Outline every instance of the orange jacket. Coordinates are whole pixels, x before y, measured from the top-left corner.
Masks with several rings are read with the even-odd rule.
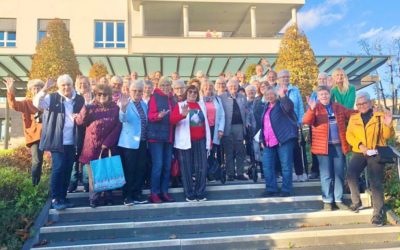
[[[314,110],[308,109],[305,114],[303,118],[303,123],[312,126],[312,135],[311,150],[313,154],[320,155],[328,155],[329,124],[328,113],[326,109],[322,104],[318,102]],[[340,142],[341,142],[342,151],[345,155],[351,150],[346,140],[346,121],[348,121],[351,115],[357,111],[348,109],[338,103],[335,102],[331,104],[336,120],[338,128]]]
[[[352,152],[362,153],[358,146],[361,144],[365,145],[369,149],[375,149],[377,145],[378,134],[379,124],[378,119],[381,119],[380,131],[380,136],[378,144],[380,146],[386,146],[386,140],[390,138],[394,133],[394,129],[391,123],[389,127],[383,123],[384,112],[374,112],[373,115],[365,127],[360,114],[353,115],[350,119],[347,129],[346,136],[348,142],[352,147]]]
[[[33,104],[32,100],[28,99],[21,101],[16,101],[13,93],[8,92],[7,97],[10,107],[10,108],[22,113],[23,122],[25,139],[26,144],[28,147],[35,142],[39,141],[40,139],[42,128],[42,124],[36,122],[34,118],[34,114],[39,111]]]

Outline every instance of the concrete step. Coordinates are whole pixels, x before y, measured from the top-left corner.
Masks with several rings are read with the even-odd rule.
[[[176,235],[171,235],[166,238],[155,238],[151,235],[140,237],[117,239],[83,240],[68,240],[56,242],[51,242],[47,245],[37,249],[72,249],[76,250],[85,249],[192,249],[259,249],[304,247],[321,245],[325,246],[328,245],[332,246],[350,244],[388,242],[397,242],[400,231],[400,227],[394,226],[375,227],[368,224],[347,224],[342,225],[315,227],[290,228],[278,232],[270,229],[250,229],[245,228],[235,231],[233,235],[231,232],[219,232],[190,234],[179,237]]]
[[[90,240],[112,238],[126,238],[133,237],[137,238],[144,237],[151,235],[164,238],[173,234],[180,238],[184,235],[209,233],[218,232],[233,232],[240,230],[268,229],[272,232],[278,232],[289,228],[318,227],[329,225],[356,224],[364,224],[369,223],[372,213],[372,209],[366,209],[357,214],[349,211],[316,211],[301,212],[294,210],[286,213],[247,215],[243,215],[216,217],[211,214],[206,215],[201,218],[190,218],[168,219],[152,221],[136,221],[135,219],[116,222],[117,221],[109,221],[108,223],[95,221],[91,223],[84,222],[78,223],[61,223],[41,228],[40,235],[41,240],[57,241],[64,240],[65,238],[77,240]]]
[[[400,250],[400,245],[399,241],[396,241],[392,242],[388,242],[366,243],[350,244],[334,245],[322,245],[309,247],[287,248],[279,248],[282,250],[294,250],[292,249],[301,250]]]
[[[210,200],[241,199],[246,199],[261,198],[265,188],[265,183],[255,183],[245,182],[235,182],[235,184],[226,185],[218,184],[209,185],[206,189],[207,193],[207,198]],[[319,181],[315,181],[311,182],[294,182],[294,196],[305,195],[320,195],[321,193]],[[76,192],[74,193],[69,193],[67,197],[76,206],[88,206],[88,193],[82,192]],[[184,201],[185,199],[183,188],[170,188],[169,193],[178,201]],[[121,190],[113,191],[114,201],[115,206],[123,203]],[[143,191],[143,195],[149,195],[150,191],[147,189]]]
[[[130,206],[119,205],[113,206],[104,206],[95,208],[85,207],[80,207],[72,208],[61,211],[50,209],[49,214],[49,221],[54,222],[68,222],[114,220],[132,219],[147,220],[160,220],[164,217],[169,218],[189,218],[213,215],[216,216],[242,214],[244,213],[249,214],[253,213],[260,214],[282,213],[299,210],[305,212],[319,210],[323,207],[321,195],[311,195],[309,196],[277,197],[271,198],[214,200],[203,202],[181,202],[154,204],[146,204]],[[360,196],[365,207],[370,206],[369,196],[365,193]],[[349,200],[349,195],[345,195],[345,200]]]

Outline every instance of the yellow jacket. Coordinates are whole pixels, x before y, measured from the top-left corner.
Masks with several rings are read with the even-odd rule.
[[[352,147],[352,152],[362,153],[358,146],[361,144],[365,145],[369,149],[375,149],[377,143],[378,135],[379,124],[378,119],[380,119],[380,135],[379,139],[378,146],[386,146],[386,140],[390,138],[394,133],[393,124],[390,124],[390,126],[385,125],[383,122],[384,112],[374,112],[373,115],[365,127],[360,113],[355,114],[351,116],[348,125],[346,133],[346,137],[347,141]]]

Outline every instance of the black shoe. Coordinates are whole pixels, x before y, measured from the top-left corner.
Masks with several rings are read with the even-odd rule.
[[[207,201],[207,198],[203,195],[197,197],[197,201],[200,201],[198,202],[203,201]]]
[[[278,193],[276,192],[264,191],[262,195],[262,196],[267,198],[268,197],[277,197],[278,195]]]
[[[134,205],[134,201],[130,198],[125,198],[124,201],[124,205],[126,206],[130,206]]]
[[[144,196],[137,196],[133,198],[133,199],[134,204],[144,204],[148,203],[148,199],[143,197]]]
[[[52,208],[57,210],[60,211],[58,210],[63,210],[67,208],[65,204],[59,201],[54,199],[52,202]]]
[[[361,211],[363,208],[361,201],[360,203],[356,204],[351,204],[349,208],[350,208],[350,210],[356,213],[358,213],[360,209]]]
[[[96,208],[98,205],[99,204],[95,201],[90,201],[89,206],[92,208]]]
[[[323,209],[326,211],[333,211],[334,209],[333,205],[330,203],[324,203]]]
[[[289,197],[292,195],[290,193],[286,192],[281,192],[280,195],[280,197]]]
[[[197,200],[193,197],[186,197],[186,201],[189,202],[196,202]]]
[[[371,223],[376,226],[379,227],[383,226],[384,224],[384,219],[382,215],[374,215],[371,220]]]
[[[237,175],[236,178],[238,180],[245,181],[249,180],[242,174],[241,175]]]
[[[234,181],[235,177],[234,179],[234,176],[228,176],[227,182],[228,181]]]

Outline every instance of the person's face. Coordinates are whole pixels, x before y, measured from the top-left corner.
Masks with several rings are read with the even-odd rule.
[[[198,89],[191,89],[187,91],[187,97],[186,97],[188,102],[196,102],[197,96],[198,98],[199,93]]]
[[[248,89],[247,91],[246,89],[246,95],[249,100],[253,100],[255,98],[256,92],[256,91],[252,89]]]
[[[260,93],[264,93],[267,86],[265,84],[261,84],[260,87]]]
[[[102,77],[99,82],[101,83],[99,84],[106,84],[107,86],[108,82],[107,78],[103,77]]]
[[[148,84],[144,85],[144,95],[148,97],[152,95],[151,94],[153,93],[154,88],[150,85],[146,85]]]
[[[104,104],[109,101],[109,97],[110,99],[109,95],[108,95],[104,92],[102,91],[104,90],[99,90],[101,91],[96,92],[95,100],[101,104]]]
[[[94,91],[94,90],[96,86],[96,80],[95,79],[91,79],[90,82],[90,86],[92,91]]]
[[[73,88],[72,84],[67,82],[61,82],[63,83],[59,84],[58,88],[59,90],[62,94],[63,95],[69,98],[72,96],[72,92]]]
[[[178,80],[179,79],[179,75],[177,73],[173,73],[171,76],[171,79],[174,80]]]
[[[235,95],[236,95],[236,94],[238,90],[238,85],[233,83],[232,83],[228,86],[228,90],[230,94]]]
[[[226,91],[226,84],[223,82],[218,82],[216,85],[216,90],[219,92],[217,93],[222,93]]]
[[[334,78],[336,84],[341,85],[343,84],[344,80],[344,73],[341,71],[339,71],[335,73]]]
[[[256,74],[260,76],[261,74],[262,76],[263,70],[262,66],[258,65],[256,67]]]
[[[276,74],[272,73],[274,72],[269,72],[267,76],[267,80],[270,84],[274,84],[275,83],[277,79]]]
[[[111,86],[113,90],[113,92],[121,92],[122,84],[122,82],[118,81],[113,81],[112,83],[111,81]]]
[[[122,86],[121,91],[122,93],[127,95],[128,93],[129,95],[129,83],[124,83]]]
[[[212,96],[213,92],[213,86],[210,84],[205,84],[203,91],[205,96]]]
[[[277,98],[277,97],[274,91],[273,90],[269,90],[264,93],[265,97],[265,100],[270,103],[274,104],[276,102]]]
[[[80,79],[78,85],[78,89],[77,91],[81,94],[85,94],[90,92],[90,88],[89,83],[88,81],[84,79]]]
[[[154,77],[160,79],[161,77],[161,73],[160,72],[156,72],[154,75]]]
[[[361,97],[356,100],[356,106],[359,112],[360,110],[360,113],[364,113],[368,112],[369,109],[371,109],[371,101],[368,101],[365,97]]]
[[[131,100],[135,101],[133,102],[138,102],[142,100],[143,93],[143,89],[140,89],[135,87],[131,87],[129,91],[130,96]]]
[[[318,91],[317,96],[320,103],[324,105],[328,105],[330,101],[330,98],[331,96],[329,92],[325,90],[320,90],[322,91]]]
[[[136,72],[132,72],[130,75],[131,80],[137,80],[138,76]]]
[[[174,94],[179,97],[182,97],[184,95],[185,91],[185,86],[183,85],[178,85],[174,87],[173,90]]]
[[[290,81],[290,75],[286,73],[282,75],[279,79],[280,85],[287,86],[288,86],[288,85]]]
[[[35,85],[30,88],[30,92],[34,95],[35,95],[44,87],[41,85]]]
[[[237,76],[238,81],[243,82],[245,81],[244,74],[242,73],[238,73]]]
[[[326,86],[327,84],[327,77],[323,76],[319,76],[318,79],[318,86]]]
[[[159,80],[159,78],[154,77],[150,80],[153,82],[154,86],[158,86]]]
[[[167,82],[163,82],[163,83],[159,85],[160,90],[165,94],[168,95],[171,91],[171,84]]]
[[[331,89],[333,86],[333,81],[332,77],[329,76],[327,79],[327,87]]]

